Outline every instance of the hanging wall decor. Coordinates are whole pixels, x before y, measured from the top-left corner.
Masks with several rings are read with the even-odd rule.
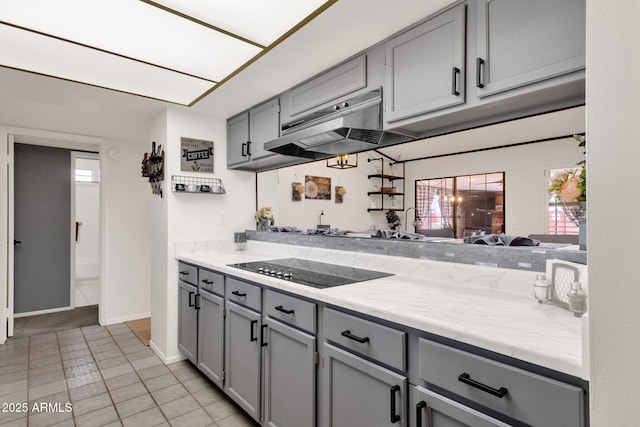
[[[331,177],[305,176],[305,198],[308,199],[331,200]]]
[[[335,203],[343,203],[344,196],[346,195],[346,189],[342,186],[335,186]]]
[[[291,186],[292,188],[292,193],[291,200],[294,201],[301,201],[302,197],[302,195],[305,191],[305,186],[301,184],[303,183],[297,182],[292,182]]]
[[[213,163],[214,159],[213,151],[214,143],[211,141],[200,140],[191,138],[181,137],[181,159],[180,163],[181,167],[181,171],[197,172],[214,173]]]
[[[162,186],[164,178],[164,152],[162,149],[162,145],[159,145],[156,151],[156,144],[155,140],[152,144],[152,149],[151,153],[145,153],[142,162],[142,177],[148,178],[152,189],[152,194],[161,196],[162,198],[163,192]]]

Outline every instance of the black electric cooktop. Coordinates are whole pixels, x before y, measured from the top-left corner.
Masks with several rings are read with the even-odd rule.
[[[317,288],[325,288],[343,285],[390,276],[394,274],[345,266],[294,258],[281,259],[253,262],[230,264],[229,266],[266,275],[267,276],[273,277]]]

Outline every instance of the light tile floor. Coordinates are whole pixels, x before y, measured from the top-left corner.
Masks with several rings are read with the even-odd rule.
[[[165,366],[149,347],[143,345],[124,323],[105,327],[92,326],[19,338],[10,338],[0,349],[0,426],[156,426],[182,426],[253,427],[258,426],[189,362],[184,361]]]
[[[78,307],[90,305],[95,305],[99,303],[99,282],[96,280],[86,280],[77,283],[75,289],[75,307]]]

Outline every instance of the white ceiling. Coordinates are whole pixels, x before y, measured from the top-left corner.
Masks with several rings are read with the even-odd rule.
[[[0,0],[0,65],[13,68],[189,106],[213,88],[297,29],[337,0],[181,0],[177,2],[173,0],[20,0]]]
[[[358,52],[451,3],[451,0],[339,0],[316,18],[234,77],[220,86],[209,95],[191,107],[180,107],[225,118],[280,92]],[[0,97],[17,98],[97,112],[133,114],[148,118],[153,116],[171,104],[91,86],[0,67]],[[161,1],[171,6],[171,0]]]

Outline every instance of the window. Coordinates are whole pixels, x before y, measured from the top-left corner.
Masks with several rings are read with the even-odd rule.
[[[577,206],[564,203],[557,199],[554,194],[549,194],[548,205],[548,234],[555,235],[575,235],[579,234],[579,221],[575,214]],[[552,177],[566,173],[573,174],[580,174],[580,168],[551,169],[549,176]]]
[[[479,234],[497,234],[504,233],[504,172],[420,180],[416,180],[416,231],[428,234],[425,230],[434,230],[451,229],[455,237],[461,237]]]
[[[93,174],[92,170],[80,169],[76,169],[75,174],[75,181],[78,182],[92,182],[93,180]]]

